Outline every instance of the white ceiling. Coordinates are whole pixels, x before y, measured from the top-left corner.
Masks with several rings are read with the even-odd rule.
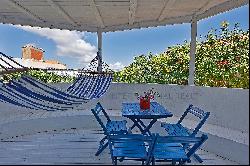
[[[0,22],[10,24],[15,24],[62,29],[95,32],[99,30],[104,32],[124,30],[137,28],[158,26],[170,24],[189,23],[194,17],[199,20],[248,4],[249,4],[249,0],[0,0]]]

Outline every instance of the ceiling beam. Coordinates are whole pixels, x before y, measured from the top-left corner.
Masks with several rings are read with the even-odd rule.
[[[94,0],[90,0],[90,5],[93,10],[96,17],[96,19],[98,23],[101,28],[104,28],[105,26],[100,13],[96,5]]]
[[[7,2],[15,8],[22,12],[23,13],[27,15],[33,19],[39,22],[45,22],[43,19],[37,16],[30,11],[19,4],[17,2],[13,0],[8,0]]]
[[[55,2],[52,0],[47,0],[47,1],[50,5],[52,7],[59,13],[69,22],[73,25],[75,26],[79,26],[77,24],[71,16],[60,6]]]
[[[202,9],[200,12],[196,13],[196,16],[197,20],[200,20],[210,17],[219,13],[225,12],[236,8],[239,7],[249,4],[249,0],[230,0],[226,1],[215,6],[211,7],[208,9],[204,8],[203,12]]]
[[[129,15],[129,25],[133,25],[135,18],[136,11],[137,7],[137,0],[130,0]]]
[[[158,18],[158,21],[160,21],[164,20],[165,17],[167,12],[168,12],[169,8],[171,8],[174,4],[176,0],[167,0],[165,1],[164,2],[163,9],[162,9]]]
[[[196,11],[194,13],[195,16],[206,11],[207,9],[208,11],[208,6],[210,3],[214,3],[212,2],[214,1],[208,0],[203,4],[205,5],[201,5],[203,6]]]
[[[191,14],[189,15],[177,17],[172,17],[165,19],[160,22],[156,20],[151,20],[139,22],[135,22],[133,25],[125,24],[117,25],[106,27],[103,30],[103,32],[111,32],[127,30],[138,29],[151,27],[164,26],[174,24],[190,23],[190,19],[191,20],[193,15]]]

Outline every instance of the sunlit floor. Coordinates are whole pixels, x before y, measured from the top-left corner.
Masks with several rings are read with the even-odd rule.
[[[95,153],[98,147],[99,140],[103,137],[102,131],[98,129],[80,129],[82,130],[74,129],[69,130],[53,131],[48,131],[40,132],[36,134],[32,135],[20,136],[13,138],[1,140],[0,145],[0,164],[88,164],[103,165],[112,164],[108,148],[103,151],[99,156],[95,156]],[[235,165],[238,164],[210,153],[203,150],[199,150],[197,154],[205,161],[201,164],[208,165]],[[126,160],[122,162],[118,162],[118,165],[130,164],[132,165],[136,164],[140,165],[142,162],[132,161],[128,161]],[[186,164],[200,164],[194,159],[192,159],[192,162]],[[170,163],[156,163],[159,164],[163,164],[165,165]]]

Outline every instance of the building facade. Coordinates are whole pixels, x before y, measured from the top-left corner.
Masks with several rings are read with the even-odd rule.
[[[30,44],[29,44],[22,47],[22,58],[12,58],[22,65],[26,67],[32,68],[49,69],[67,69],[66,65],[59,62],[60,61],[52,60],[44,60],[44,50],[40,48],[38,48]]]

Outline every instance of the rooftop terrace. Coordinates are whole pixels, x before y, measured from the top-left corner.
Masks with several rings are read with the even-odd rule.
[[[103,151],[99,156],[95,156],[99,141],[103,136],[103,132],[95,123],[94,119],[90,119],[92,123],[88,120],[91,115],[89,111],[71,112],[58,113],[60,112],[48,113],[24,114],[19,117],[20,121],[15,123],[7,123],[1,126],[5,129],[1,130],[3,135],[7,131],[21,125],[24,128],[29,128],[25,125],[29,125],[32,123],[32,119],[36,120],[37,124],[33,124],[33,132],[27,135],[24,133],[15,134],[18,136],[12,136],[9,138],[2,139],[0,143],[0,164],[92,164],[103,165],[112,164],[108,148]],[[203,165],[237,165],[238,163],[219,156],[205,150],[199,150],[197,154],[204,160]],[[62,127],[69,114],[72,116],[67,120],[77,122],[82,122],[83,128],[71,128],[65,129]],[[165,133],[160,127],[159,121],[151,131],[156,132]],[[132,161],[125,161],[118,163],[119,165],[129,164],[133,165],[136,164],[140,165],[140,162]],[[42,123],[44,127],[39,130],[40,131],[35,132],[34,128],[38,128],[38,124]],[[110,111],[114,116],[110,118],[120,119],[120,117],[116,116],[115,117],[116,111]],[[45,124],[54,125],[55,129],[49,128],[46,129]],[[186,163],[194,165],[199,163],[193,158],[191,163]],[[162,165],[167,163],[158,163]],[[31,130],[31,126],[29,130]]]
[[[94,164],[111,164],[111,160],[108,147],[99,157],[94,156],[98,148],[98,143],[103,136],[101,128],[94,117],[90,110],[95,106],[97,102],[100,102],[112,119],[124,119],[128,121],[128,127],[132,127],[132,121],[126,118],[121,116],[121,103],[126,102],[138,102],[134,94],[136,92],[142,92],[153,87],[157,91],[161,93],[161,97],[154,99],[175,115],[165,119],[161,119],[155,123],[150,131],[162,135],[166,135],[165,130],[159,124],[165,121],[171,123],[177,122],[180,117],[189,104],[193,104],[211,113],[209,118],[203,126],[198,134],[204,133],[208,136],[208,140],[203,144],[199,153],[204,162],[201,164],[226,164],[230,165],[245,164],[249,163],[249,89],[215,88],[191,86],[165,85],[157,84],[134,84],[112,83],[110,89],[102,98],[92,100],[87,103],[83,103],[82,110],[54,111],[46,111],[34,110],[20,107],[10,104],[0,103],[0,164]],[[194,128],[195,120],[188,116],[184,123],[189,128]],[[55,86],[62,89],[68,86],[67,84],[56,84]],[[130,160],[118,164],[133,164]],[[190,164],[199,164],[194,158]],[[136,164],[142,164],[138,161]],[[133,132],[140,132],[136,130]]]

